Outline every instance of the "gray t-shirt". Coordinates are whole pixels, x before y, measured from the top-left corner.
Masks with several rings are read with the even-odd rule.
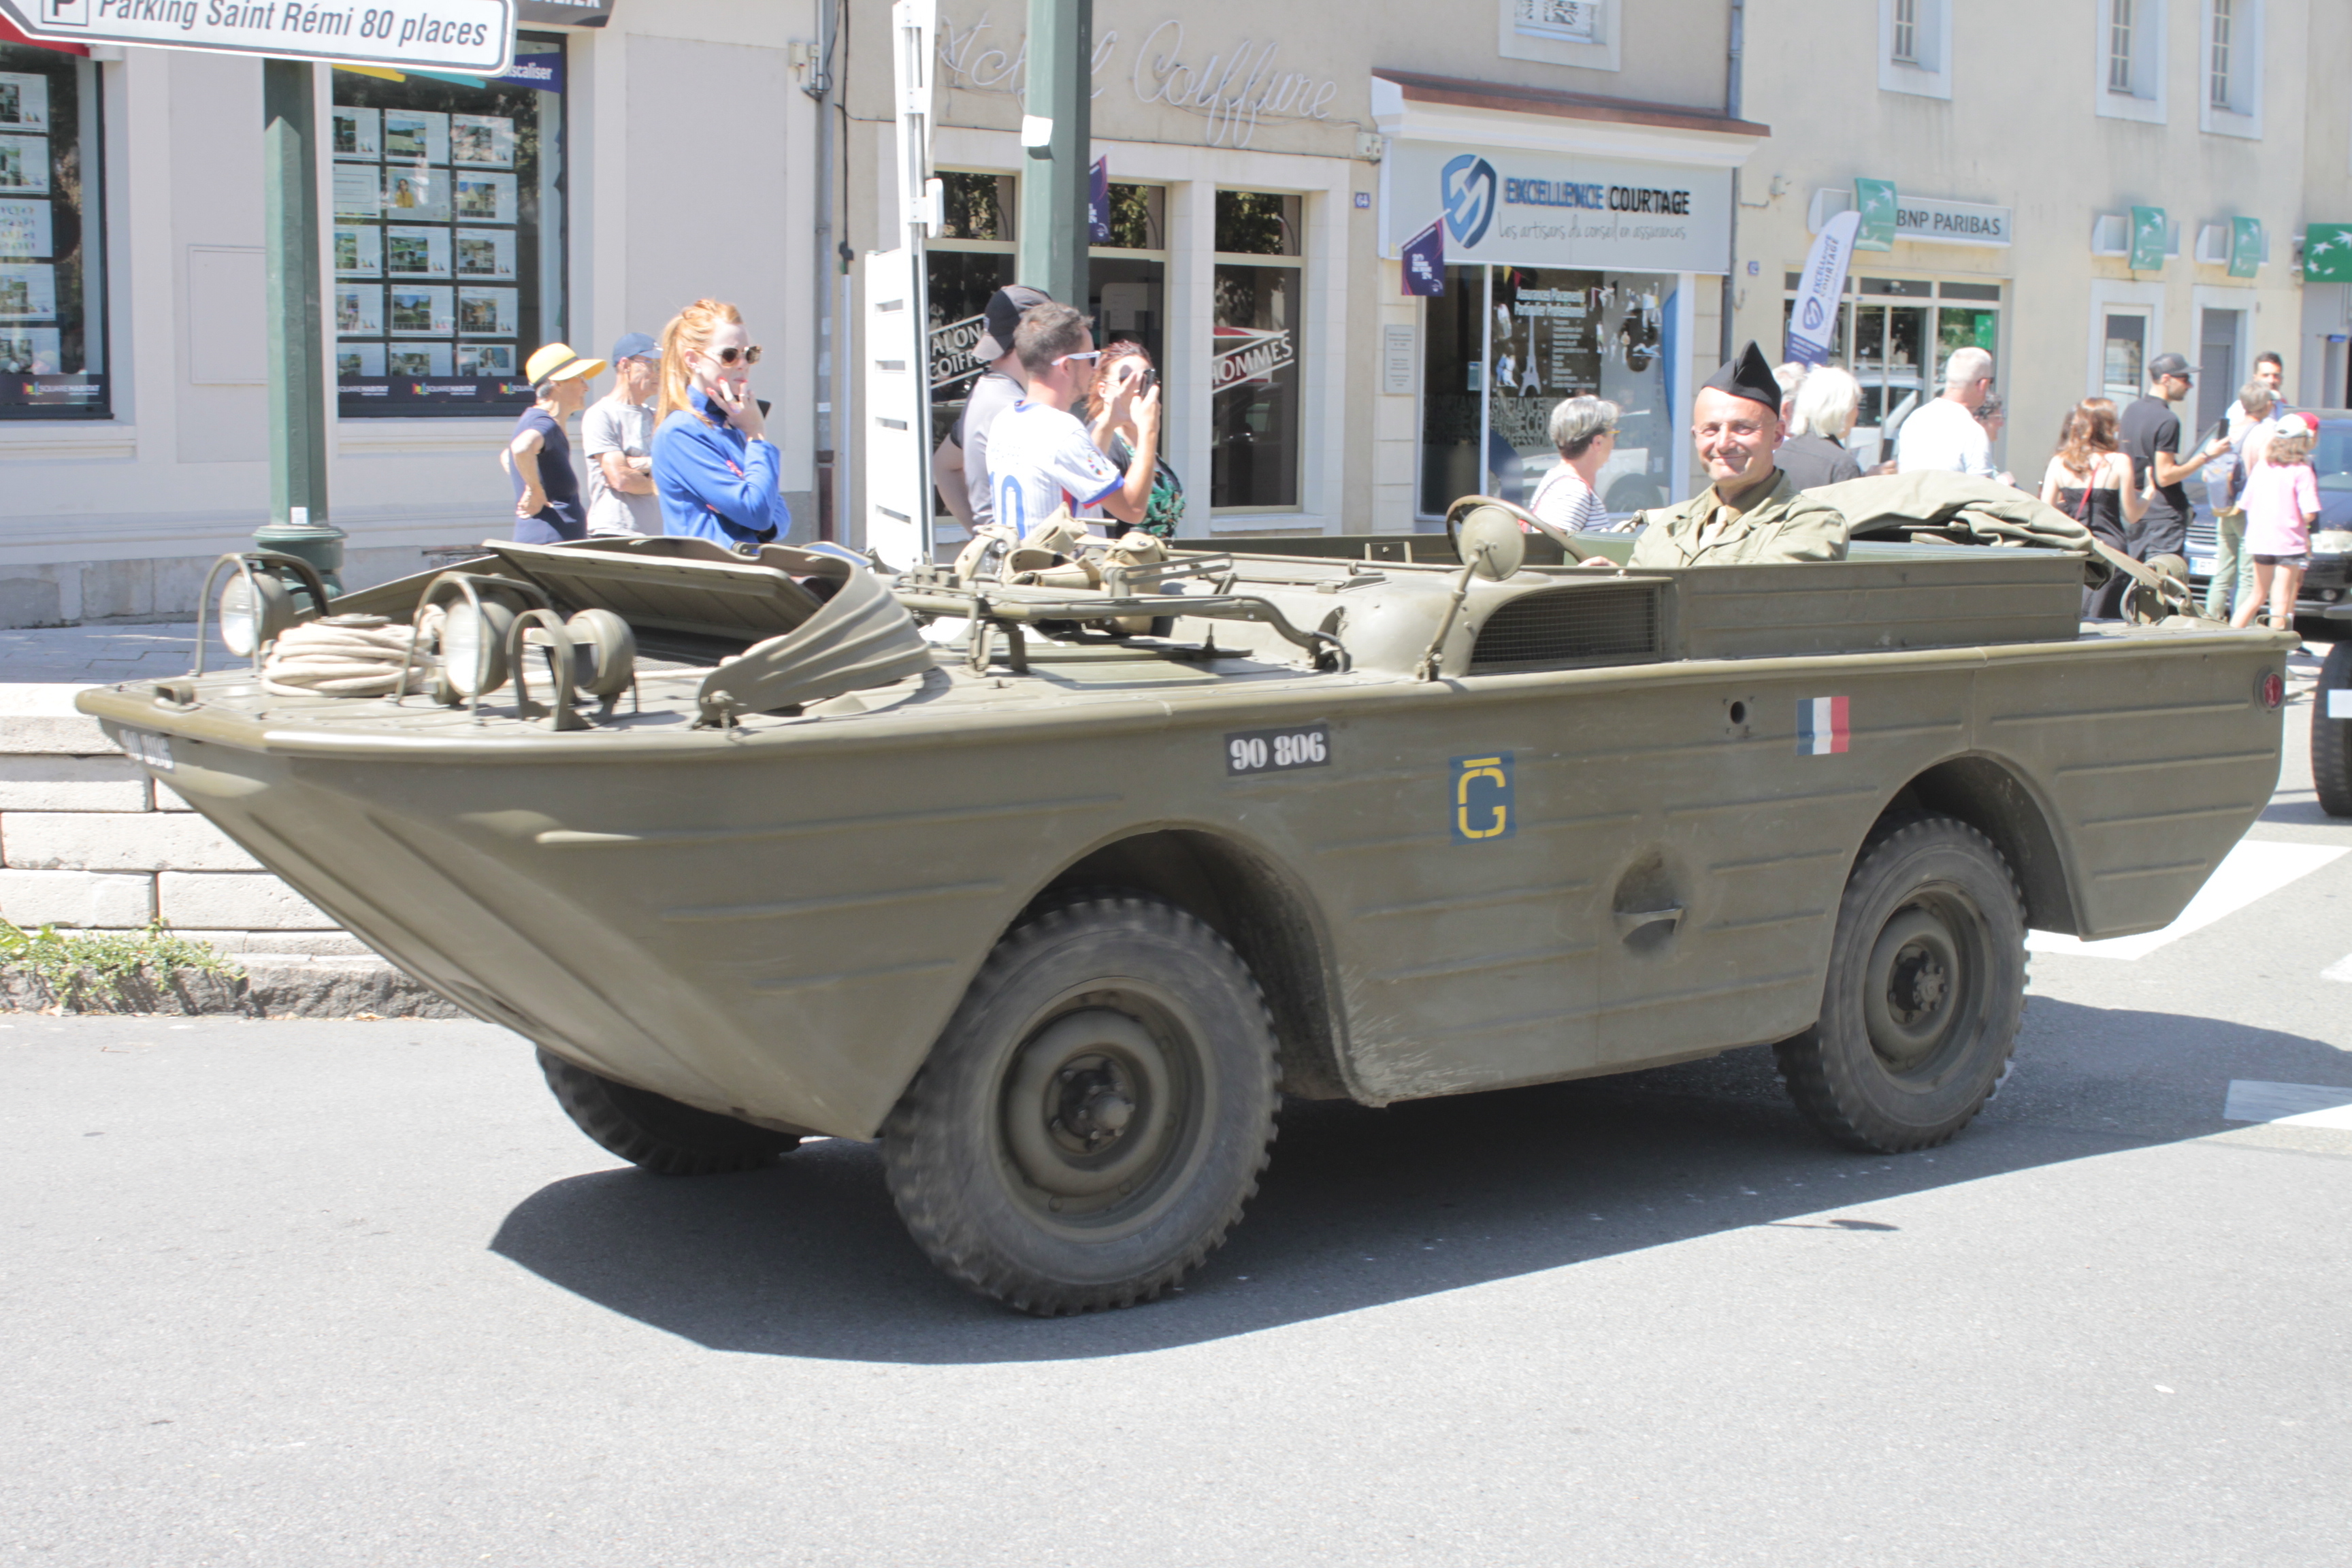
[[[592,404],[582,415],[583,450],[585,456],[585,492],[588,499],[586,520],[589,534],[661,534],[665,531],[658,498],[655,493],[634,494],[612,490],[605,479],[600,455],[612,451],[632,458],[648,456],[654,429],[654,409],[649,405],[605,399]]]
[[[964,455],[963,471],[967,496],[974,527],[994,521],[994,494],[987,458],[988,431],[997,417],[1026,395],[1023,384],[1007,374],[991,368],[977,380],[956,428],[955,437]]]

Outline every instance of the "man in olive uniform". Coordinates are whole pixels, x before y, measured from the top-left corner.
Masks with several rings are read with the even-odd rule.
[[[1773,454],[1782,439],[1781,392],[1770,365],[1752,340],[1740,354],[1706,381],[1694,402],[1694,436],[1711,480],[1709,488],[1681,506],[1643,513],[1647,526],[1633,548],[1631,569],[1843,560],[1847,552],[1847,524],[1837,509],[1800,492],[1774,464]]]

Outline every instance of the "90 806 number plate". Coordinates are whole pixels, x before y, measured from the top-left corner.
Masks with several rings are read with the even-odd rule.
[[[1225,736],[1227,774],[1231,776],[1325,766],[1330,762],[1330,746],[1327,724],[1316,724],[1230,733]]]

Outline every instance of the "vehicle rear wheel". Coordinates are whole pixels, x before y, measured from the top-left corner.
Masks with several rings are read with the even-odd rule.
[[[2317,801],[2330,816],[2352,816],[2352,717],[2339,718],[2330,716],[2330,693],[2347,691],[2345,702],[2352,705],[2352,643],[2337,643],[2331,647],[2312,695],[2311,742],[2313,782]]]
[[[691,1107],[654,1093],[605,1079],[540,1048],[539,1064],[559,1104],[587,1136],[610,1152],[649,1171],[667,1175],[696,1175],[739,1173],[764,1168],[798,1146],[801,1138]]]
[[[1775,1047],[1781,1074],[1798,1108],[1833,1142],[1872,1152],[1900,1152],[1943,1144],[1974,1118],[2007,1070],[2022,1012],[2025,974],[2023,910],[2013,876],[1997,847],[1979,831],[1951,817],[1921,817],[1897,826],[1867,844],[1847,883],[1836,925],[1820,1019],[1811,1030]]]
[[[1119,1307],[1153,1299],[1202,1263],[1238,1219],[1267,1160],[1278,1100],[1274,1030],[1259,986],[1237,953],[1207,925],[1172,905],[1142,897],[1094,894],[1045,909],[1002,938],[881,1133],[885,1168],[895,1202],[918,1244],[943,1270],[980,1293],[1040,1316]]]

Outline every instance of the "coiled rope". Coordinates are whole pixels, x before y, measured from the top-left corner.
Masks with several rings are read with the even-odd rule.
[[[261,668],[264,687],[269,693],[290,696],[374,697],[393,692],[411,647],[412,628],[374,615],[347,614],[299,624],[280,636],[272,645]],[[428,662],[421,657],[413,668],[418,668]]]

